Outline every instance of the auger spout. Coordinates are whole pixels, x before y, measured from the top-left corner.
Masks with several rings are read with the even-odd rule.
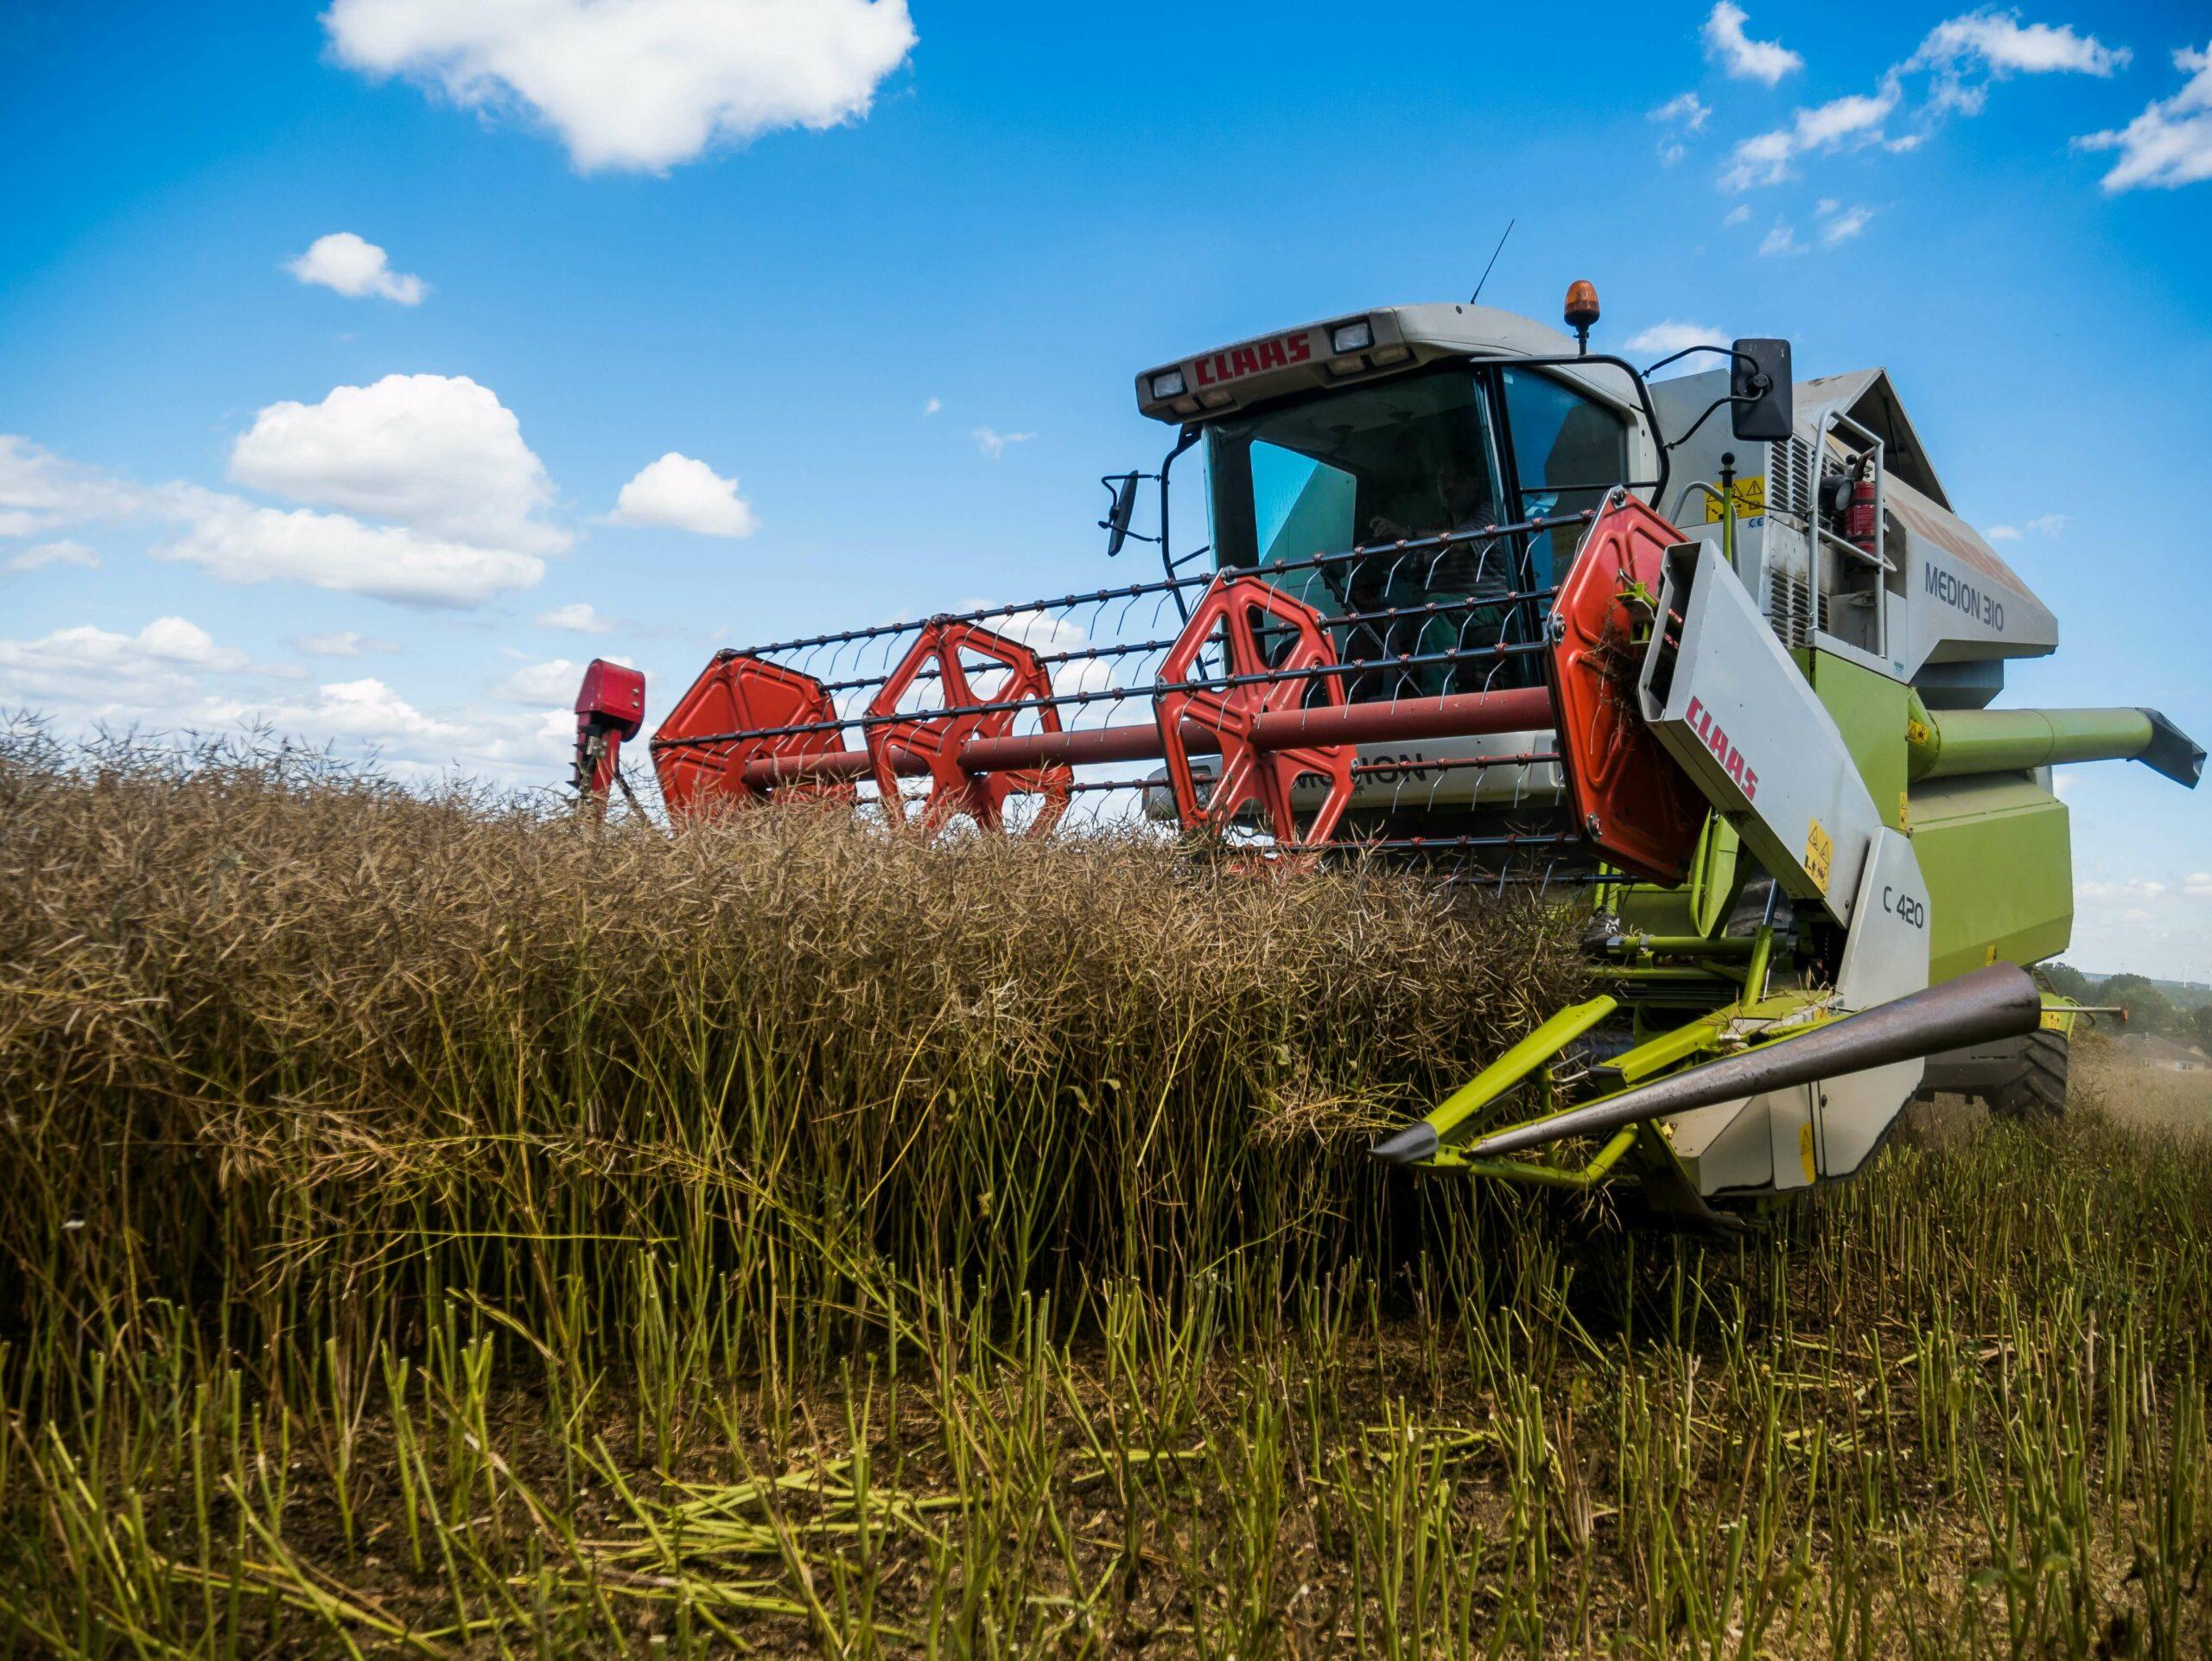
[[[2194,788],[2202,773],[2206,751],[2157,710],[2134,708],[1928,711],[1915,697],[1908,725],[1908,773],[1913,781],[2104,760],[2136,760],[2186,787]]]
[[[2041,1019],[2041,995],[2026,971],[2001,962],[1791,1038],[1683,1071],[1591,1104],[1497,1132],[1465,1149],[1470,1158],[1490,1158],[1515,1154],[1567,1137],[1606,1134],[1641,1122],[1977,1044],[2023,1035],[2036,1029]]]

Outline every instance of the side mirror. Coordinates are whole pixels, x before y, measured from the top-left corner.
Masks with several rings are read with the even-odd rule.
[[[1117,556],[1128,538],[1135,502],[1137,488],[1142,475],[1135,471],[1120,475],[1109,475],[1101,480],[1111,496],[1109,517],[1098,522],[1099,527],[1109,531],[1107,557]]]
[[[1789,342],[1783,339],[1751,338],[1734,341],[1730,387],[1732,434],[1738,441],[1770,442],[1788,441],[1794,430],[1794,386]]]

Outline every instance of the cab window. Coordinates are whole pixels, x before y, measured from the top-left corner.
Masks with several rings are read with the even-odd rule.
[[[1207,428],[1207,462],[1215,557],[1223,568],[1292,566],[1272,579],[1328,616],[1349,620],[1335,633],[1344,660],[1374,665],[1351,678],[1355,698],[1460,690],[1462,679],[1485,685],[1502,671],[1494,659],[1453,663],[1452,652],[1497,640],[1508,622],[1502,601],[1517,587],[1515,546],[1510,538],[1459,540],[1438,549],[1421,539],[1478,531],[1508,521],[1491,414],[1491,382],[1453,364],[1211,422]],[[1299,563],[1361,545],[1374,553],[1316,568]]]
[[[1507,368],[1502,375],[1522,518],[1553,518],[1599,507],[1607,489],[1627,480],[1627,428],[1623,417],[1611,409],[1539,373]],[[1575,525],[1538,539],[1539,580],[1548,584],[1562,574],[1582,536],[1582,527]]]

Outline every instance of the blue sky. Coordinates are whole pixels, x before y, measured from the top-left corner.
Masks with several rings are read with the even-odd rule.
[[[1484,299],[1549,321],[1570,277],[1597,282],[1611,347],[1687,330],[1789,335],[1801,374],[1889,365],[1953,496],[2061,616],[2062,655],[2014,672],[2010,701],[2154,703],[2201,736],[2212,733],[2201,494],[2212,424],[2212,20],[2181,5],[1993,11],[1874,4],[1832,18],[1784,8],[1122,5],[1109,12],[915,0],[341,0],[329,9],[219,3],[186,8],[6,1],[1,16],[0,373],[0,706],[167,729],[258,720],[423,771],[454,767],[514,784],[558,778],[575,665],[597,652],[638,661],[662,711],[715,645],[1099,584],[1098,474],[1157,460],[1168,434],[1135,413],[1133,373],[1179,353],[1367,304],[1464,297],[1509,218],[1517,222]],[[2212,979],[2212,842],[2205,803],[2132,766],[2075,768],[2080,964]]]

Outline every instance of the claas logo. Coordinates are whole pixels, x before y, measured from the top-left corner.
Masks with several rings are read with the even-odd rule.
[[[1683,718],[1720,762],[1729,779],[1738,786],[1747,801],[1755,800],[1758,776],[1745,762],[1744,758],[1697,697],[1693,695]]]
[[[1215,385],[1273,368],[1281,368],[1311,360],[1312,344],[1305,331],[1248,346],[1235,347],[1197,359],[1193,366],[1195,383],[1200,386]]]

